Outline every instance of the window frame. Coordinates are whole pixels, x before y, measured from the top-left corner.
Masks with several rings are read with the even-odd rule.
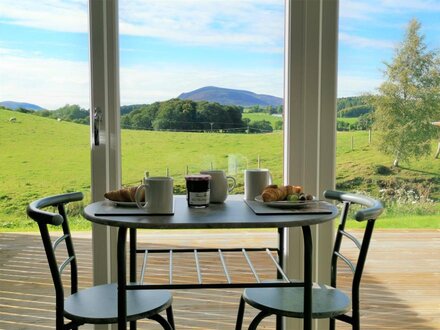
[[[335,185],[336,151],[336,118],[338,26],[338,0],[285,0],[285,31],[284,136],[284,181],[303,185],[306,190],[322,198],[323,189],[332,189]],[[103,119],[100,125],[102,140],[99,146],[94,146],[93,135],[94,123],[91,114],[91,188],[93,201],[101,200],[105,191],[119,188],[121,184],[121,150],[119,102],[118,0],[89,0],[91,87],[91,109],[100,108],[103,112]],[[92,225],[94,284],[114,282],[116,276],[116,229],[98,225]],[[312,232],[315,244],[314,255],[315,280],[329,282],[330,251],[333,243],[333,227],[331,223],[313,227]],[[301,278],[302,246],[300,231],[294,229],[285,230],[287,251],[285,258],[288,274],[294,277]]]

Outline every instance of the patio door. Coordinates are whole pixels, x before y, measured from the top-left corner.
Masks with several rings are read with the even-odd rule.
[[[308,192],[321,196],[324,189],[334,188],[335,174],[336,66],[338,1],[321,0],[317,1],[300,1],[286,0],[284,86],[284,182],[302,184]],[[92,173],[92,200],[100,200],[106,190],[117,188],[121,186],[121,167],[119,85],[118,32],[118,0],[90,0],[92,95],[92,109],[101,110],[101,121],[92,121],[91,127]],[[114,281],[115,257],[110,251],[116,251],[115,245],[116,237],[113,229],[94,225],[93,234],[95,283]],[[332,225],[328,224],[313,229],[315,243],[315,278],[328,282],[328,269],[332,240]],[[297,266],[302,264],[302,245],[299,231],[287,231],[288,254],[286,258],[289,274],[293,277],[300,277],[302,270]],[[287,329],[295,329],[299,325],[294,321]],[[99,144],[96,144],[95,135],[99,136]]]

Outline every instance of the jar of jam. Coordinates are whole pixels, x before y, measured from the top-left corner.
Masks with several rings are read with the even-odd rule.
[[[208,207],[210,199],[210,183],[211,175],[188,175],[185,177],[186,181],[187,197],[188,207]]]

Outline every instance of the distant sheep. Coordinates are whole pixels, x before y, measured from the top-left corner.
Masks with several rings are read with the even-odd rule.
[[[63,120],[61,118],[57,118],[57,121],[60,122]]]
[[[17,121],[16,117],[11,117],[9,120],[9,122],[14,123]]]

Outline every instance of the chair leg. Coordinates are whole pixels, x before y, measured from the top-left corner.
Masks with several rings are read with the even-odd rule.
[[[66,330],[78,330],[79,326],[83,325],[85,323],[79,323],[72,321],[71,321],[66,324],[65,323],[61,329]],[[57,330],[59,329],[57,324]]]
[[[168,321],[159,314],[157,314],[148,318],[151,319],[159,323],[163,328],[163,329],[168,330],[174,330],[173,328]]]
[[[173,312],[171,304],[166,310],[167,318],[169,324],[171,325],[172,329],[175,329],[175,326]]]
[[[260,322],[265,318],[271,315],[273,315],[272,314],[265,311],[261,311],[252,321],[249,327],[249,330],[256,330]]]
[[[352,328],[354,330],[360,330],[360,324],[359,319],[355,319],[354,321],[353,319]]]
[[[282,316],[280,315],[276,315],[276,330],[282,330]]]
[[[242,296],[241,296],[238,310],[235,329],[237,330],[241,330],[242,328],[243,319],[245,307],[245,302]]]
[[[351,320],[352,328],[354,330],[360,330],[360,317],[359,308],[358,305],[356,309],[353,309],[352,314]]]

